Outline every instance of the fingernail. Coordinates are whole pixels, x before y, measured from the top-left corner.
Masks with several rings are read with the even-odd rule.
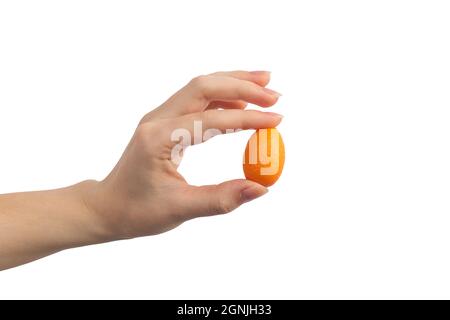
[[[251,71],[250,74],[256,75],[258,76],[268,74],[270,75],[272,73],[269,71],[265,71],[262,70],[258,71]]]
[[[246,188],[241,191],[241,197],[242,203],[245,203],[260,197],[268,192],[268,189],[262,186],[256,185],[258,186],[251,186]]]
[[[265,88],[264,86],[263,90],[267,93],[271,95],[276,96],[277,98],[281,96],[281,93],[275,91],[268,88]]]
[[[263,112],[266,114],[274,116],[281,118],[284,118],[284,116],[278,113],[272,112]]]

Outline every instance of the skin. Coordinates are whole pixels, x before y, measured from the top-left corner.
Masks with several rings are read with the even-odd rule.
[[[189,185],[177,170],[177,165],[171,161],[171,151],[178,141],[172,141],[171,134],[175,129],[184,128],[193,133],[194,121],[202,121],[203,129],[216,128],[223,132],[227,129],[253,129],[275,127],[281,122],[281,115],[267,112],[244,110],[248,102],[262,107],[270,107],[276,103],[280,94],[265,87],[270,79],[270,73],[263,71],[248,72],[242,71],[216,73],[195,78],[161,105],[143,117],[121,158],[110,174],[102,181],[88,180],[62,189],[0,195],[0,270],[17,266],[69,248],[157,234],[173,229],[188,220],[201,217],[228,213],[245,203],[261,196],[268,192],[266,188],[254,182],[244,179],[228,181],[217,185],[195,186]]]

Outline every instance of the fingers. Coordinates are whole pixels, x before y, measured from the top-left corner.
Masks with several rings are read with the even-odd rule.
[[[257,183],[247,180],[240,179],[225,182],[218,185],[201,186],[199,187],[191,186],[183,196],[185,197],[189,206],[187,212],[187,219],[190,219],[198,217],[215,215],[228,213],[234,210],[244,203],[255,199],[263,195],[268,192],[268,189]]]
[[[197,144],[203,142],[216,135],[235,131],[237,129],[249,129],[272,128],[277,126],[282,121],[282,116],[278,114],[269,112],[264,112],[253,110],[210,110],[206,111],[187,115],[172,120],[170,126],[166,127],[173,132],[178,129],[187,130],[191,139],[190,144]],[[176,138],[172,143],[176,143]]]
[[[272,90],[266,88],[254,82],[230,76],[220,75],[211,75],[207,76],[202,76],[195,78],[187,85],[168,100],[158,110],[159,116],[168,117],[173,117],[203,111],[214,101],[222,101],[229,102],[238,100],[258,105],[262,107],[269,107],[276,103],[280,94]],[[261,76],[261,83],[267,82]],[[249,78],[256,77],[248,75]]]
[[[266,71],[250,71],[252,72],[244,71],[231,71],[227,72],[217,72],[210,75],[223,76],[227,76],[231,77],[252,82],[264,87],[265,86],[270,82],[270,72]]]
[[[252,82],[260,86],[265,87],[270,81],[270,72],[266,71],[250,71],[252,72],[244,71],[231,71],[227,72],[217,72],[210,75],[223,76],[227,76],[235,78]],[[207,109],[214,109],[218,108],[229,109],[245,109],[248,104],[244,101],[213,101],[208,105]]]
[[[210,102],[215,100],[226,101],[242,100],[254,104],[265,107],[275,104],[280,95],[277,92],[267,89],[249,81],[237,79],[232,77],[218,76],[203,76],[193,80],[187,92],[193,99],[199,99],[204,102]]]

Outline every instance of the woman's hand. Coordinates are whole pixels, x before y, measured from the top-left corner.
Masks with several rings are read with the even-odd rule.
[[[276,103],[279,94],[266,88],[270,75],[266,72],[222,72],[195,78],[166,102],[143,118],[118,164],[104,181],[85,181],[70,187],[54,190],[0,195],[0,270],[9,268],[32,261],[65,249],[116,240],[161,233],[177,226],[185,221],[196,217],[227,213],[241,205],[266,193],[267,189],[259,184],[245,180],[234,180],[215,185],[197,187],[189,185],[176,170],[185,147],[193,143],[199,143],[214,134],[223,133],[228,129],[242,129],[276,127],[282,119],[278,114],[244,110],[248,102],[264,107],[269,107]]]
[[[228,129],[252,129],[274,127],[280,123],[281,116],[273,113],[244,110],[248,102],[264,107],[270,107],[278,101],[279,94],[265,87],[270,79],[270,73],[261,71],[254,72],[236,71],[234,72],[221,72],[195,78],[162,105],[148,114],[143,118],[122,157],[109,176],[94,186],[92,192],[88,192],[86,202],[94,214],[99,216],[105,225],[105,229],[110,231],[107,241],[156,234],[172,229],[185,221],[193,218],[230,212],[242,204],[266,193],[266,188],[254,182],[246,180],[234,180],[225,182],[218,185],[190,186],[176,170],[183,148],[192,143],[202,142],[205,133],[224,133]]]

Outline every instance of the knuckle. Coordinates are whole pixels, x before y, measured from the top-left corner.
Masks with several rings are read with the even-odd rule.
[[[233,205],[228,199],[220,197],[217,203],[216,204],[215,213],[218,214],[224,214],[228,213],[232,211],[234,207]]]
[[[154,139],[159,135],[162,129],[160,123],[148,122],[139,125],[135,132],[134,138],[136,143],[146,149],[150,147],[154,144],[153,142],[159,139]]]
[[[147,124],[140,124],[136,130],[135,133],[135,140],[139,142],[145,143],[147,140],[149,133]]]
[[[194,88],[201,91],[205,90],[207,88],[209,80],[209,76],[205,75],[201,75],[194,78],[190,81],[190,85]]]

